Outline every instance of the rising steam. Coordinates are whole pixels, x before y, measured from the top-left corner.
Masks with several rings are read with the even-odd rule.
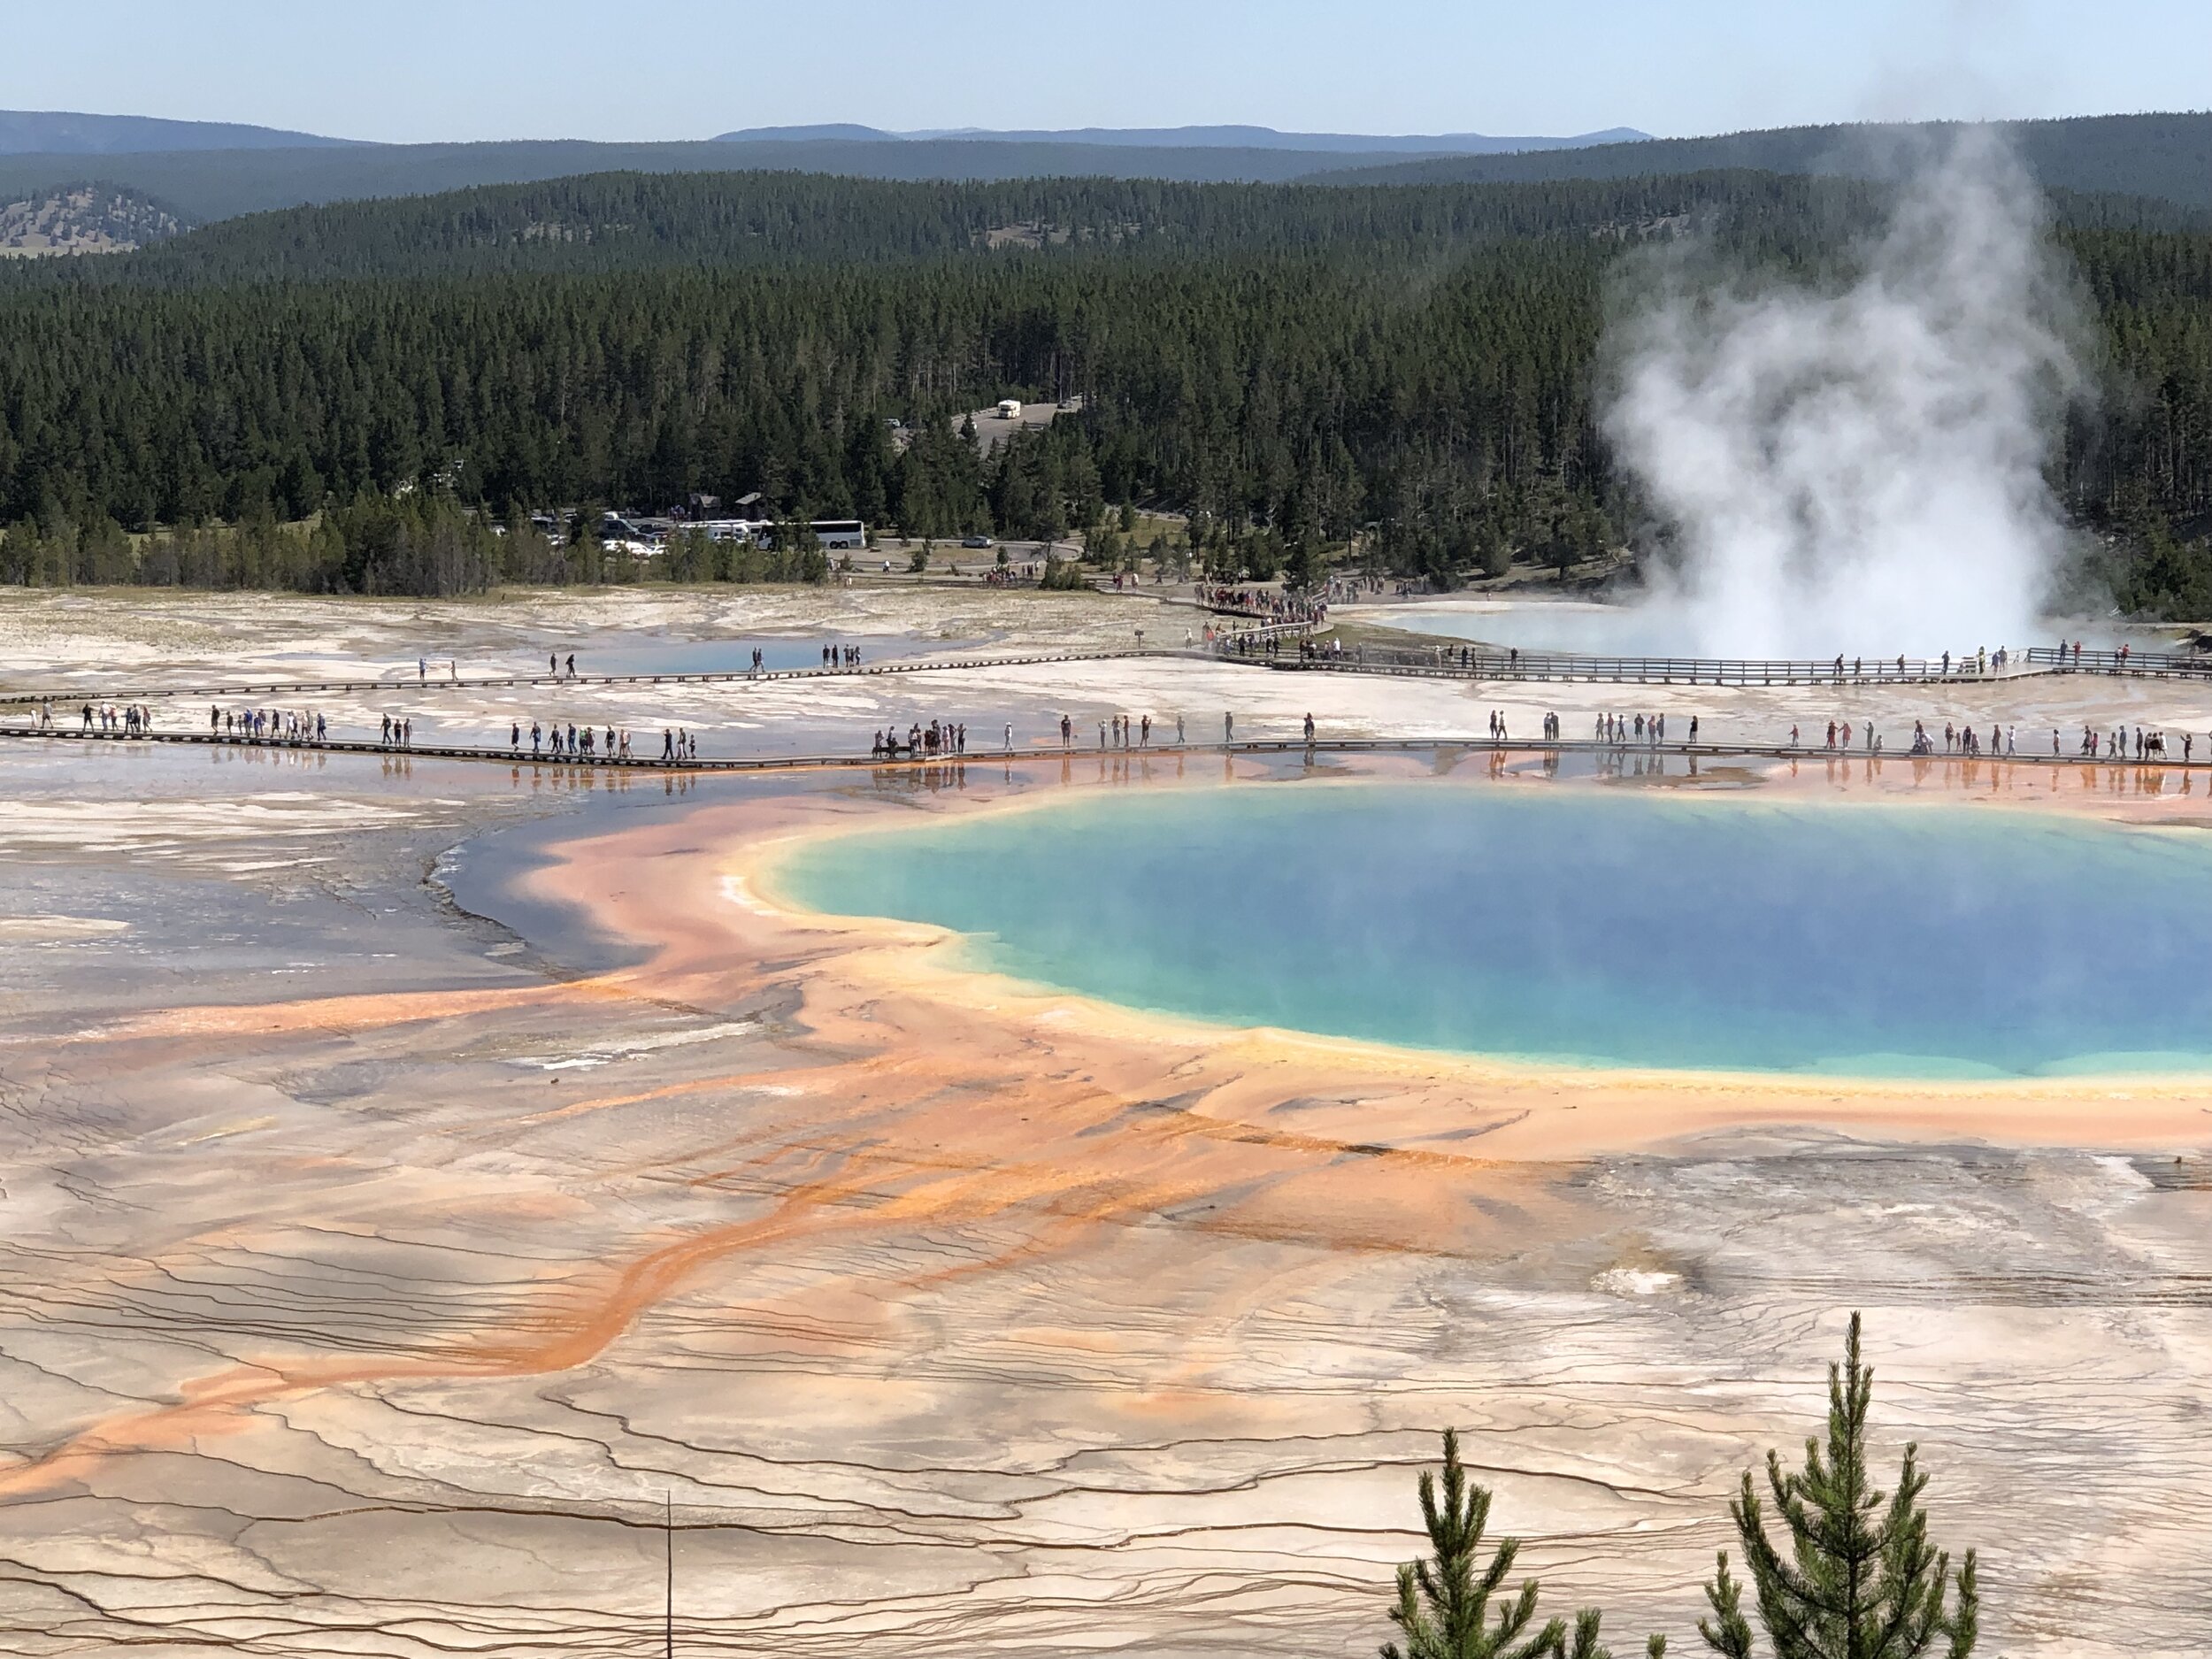
[[[1700,655],[1824,657],[1839,651],[1870,657],[2024,644],[2033,639],[2065,551],[2066,529],[2042,473],[2064,403],[2085,384],[2070,348],[2077,313],[2070,275],[2046,238],[2041,196],[2016,161],[1986,130],[1964,129],[1951,148],[1907,180],[1887,227],[1844,288],[1696,287],[1675,267],[1616,334],[1616,391],[1606,424],[1617,452],[1673,534],[1678,557],[1655,575],[1646,621]]]

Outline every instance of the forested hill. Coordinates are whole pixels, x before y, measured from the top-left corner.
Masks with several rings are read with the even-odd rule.
[[[204,580],[350,588],[482,582],[496,565],[385,562],[404,535],[389,513],[638,504],[760,490],[779,516],[856,516],[931,536],[987,528],[1026,537],[1093,525],[1109,500],[1188,511],[1217,570],[1264,572],[1361,535],[1361,556],[1448,580],[1519,557],[1566,565],[1633,534],[1647,516],[1601,439],[1598,361],[1620,262],[1678,218],[1701,219],[1747,261],[1819,271],[1847,263],[1852,235],[1879,217],[1879,190],[1848,180],[1721,175],[1683,180],[1382,191],[1040,185],[895,187],[851,181],[582,180],[548,194],[492,193],[480,217],[455,204],[399,204],[238,226],[136,253],[0,274],[0,581],[142,577],[125,529],[326,515],[319,552],[236,568],[185,561]],[[2122,584],[2129,602],[2212,618],[2212,548],[2185,545],[2212,522],[2212,234],[2138,228],[2128,203],[2075,203],[2058,233],[2094,303],[2095,366],[2107,395],[2070,420],[2051,477],[2077,518],[2139,551]],[[959,411],[1007,396],[1084,398],[1083,411],[983,455],[955,433]],[[1064,226],[1066,242],[990,249],[990,230]],[[523,235],[569,209],[626,233]],[[695,231],[680,189],[732,192]],[[756,235],[783,256],[735,257]]]
[[[303,208],[220,222],[138,255],[69,272],[73,281],[181,287],[289,280],[592,272],[810,262],[867,263],[970,255],[1084,254],[1175,258],[1259,253],[1320,252],[1375,266],[1416,266],[1489,241],[1557,236],[1637,241],[1696,232],[1757,257],[1801,260],[1878,225],[1888,191],[1860,181],[1738,172],[1621,180],[1355,188],[1069,179],[960,184],[891,182],[780,173],[713,174],[611,173],[408,198]],[[2138,197],[2060,196],[2054,206],[2062,222],[2088,228],[2164,230],[2212,227],[2212,215]]]
[[[808,262],[876,262],[979,253],[1080,251],[1194,257],[1331,249],[1385,263],[1507,237],[1665,234],[1694,222],[1780,223],[1820,234],[1876,222],[1880,193],[1857,183],[1740,173],[1663,179],[1366,189],[1078,179],[916,184],[781,173],[672,175],[623,173],[389,200],[296,209],[221,222],[132,259],[106,262],[81,279],[176,286],[373,276],[398,277]],[[2153,204],[2133,204],[2121,217],[2171,211]]]
[[[1340,184],[1558,180],[1735,169],[1880,178],[1926,141],[1942,141],[1956,124],[1932,123],[1910,126],[1832,126],[1786,128],[1494,157],[1452,157],[1327,171],[1326,182]],[[2032,173],[2047,189],[2160,197],[2197,208],[2212,208],[2212,111],[2091,117],[2001,124]]]
[[[1372,152],[1334,154],[1284,149],[1167,148],[948,138],[889,142],[825,138],[644,143],[536,141],[103,155],[96,177],[161,198],[198,223],[305,204],[436,193],[481,185],[524,182],[617,170],[675,173],[742,170],[828,173],[849,177],[919,180],[986,180],[1048,177],[1139,178],[1194,181],[1286,181],[1314,171],[1371,163]],[[0,154],[0,195],[50,188],[84,174],[82,159],[62,155]]]

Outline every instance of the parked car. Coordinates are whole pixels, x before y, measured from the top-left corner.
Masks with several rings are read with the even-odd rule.
[[[970,535],[961,541],[962,549],[988,549],[996,544],[989,535]]]

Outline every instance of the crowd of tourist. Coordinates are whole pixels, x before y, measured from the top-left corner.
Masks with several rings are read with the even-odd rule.
[[[514,757],[573,762],[680,764],[698,758],[698,739],[685,727],[664,727],[658,753],[626,728],[535,719],[527,726],[511,721],[507,749]],[[2072,740],[2051,727],[2047,759],[2193,761],[2193,733],[2124,725],[2105,730],[2085,724]],[[220,741],[310,746],[332,741],[327,716],[314,710],[217,704],[209,708],[208,736]],[[2017,728],[1914,719],[1907,754],[1912,757],[2018,757]],[[1241,657],[1295,657],[1302,664],[1335,664],[1363,655],[1340,640],[1209,625],[1206,636]],[[934,718],[874,732],[869,754],[879,761],[967,757],[971,735],[965,722]],[[1201,602],[1233,613],[1295,623],[1325,619],[1327,603],[1257,588],[1201,585]],[[1868,722],[1836,718],[1814,729],[1811,745],[1798,725],[1790,726],[1786,749],[1878,757],[1887,753],[1887,735]],[[1662,748],[1671,740],[1668,713],[1605,712],[1594,715],[1589,741],[1602,748]],[[2012,664],[2009,650],[2001,648],[1910,664],[1904,657],[1872,663],[1874,679],[1936,669],[1946,679],[2002,672]],[[155,717],[149,705],[85,703],[79,712],[83,734],[150,738]],[[1096,721],[1099,749],[1147,749],[1168,744],[1163,717],[1115,713]],[[1457,642],[1432,648],[1438,664],[1487,672],[1524,664],[1518,649],[1487,649]],[[374,741],[386,749],[412,749],[417,735],[412,717],[382,714]],[[828,639],[818,645],[824,670],[857,669],[863,661],[860,645]],[[1822,666],[1838,680],[1868,678],[1869,659],[1838,656]],[[1538,743],[1569,748],[1559,713],[1541,715]],[[1505,710],[1495,708],[1487,714],[1487,739],[1501,749],[1513,742]],[[549,676],[565,681],[578,679],[577,657],[549,654]],[[1071,714],[1057,721],[1060,749],[1088,747]],[[2061,666],[2083,661],[2083,642],[2062,640],[2055,656]],[[1332,596],[1356,594],[1370,579],[1337,579],[1325,592]],[[56,730],[51,700],[36,705],[35,730]],[[1307,744],[1319,741],[1316,716],[1308,711],[1299,727]],[[1220,741],[1238,743],[1235,713],[1224,712]],[[1186,720],[1173,715],[1173,746],[1187,746]],[[1701,723],[1689,716],[1685,747],[1698,748]],[[767,672],[764,649],[749,652],[754,672]],[[2100,659],[2127,662],[2131,649],[2124,643]],[[1014,753],[1014,727],[1003,727],[1002,752]],[[418,681],[428,684],[429,660],[418,657]],[[448,661],[448,679],[457,683],[457,664]],[[2032,754],[2041,748],[2031,731]]]
[[[1978,726],[1945,722],[1939,737],[1922,719],[1916,719],[1907,752],[1910,757],[1956,756],[1970,758],[2018,757],[2016,726],[1993,723],[1985,734]],[[2106,732],[2084,725],[2074,752],[2078,757],[2094,760],[2162,760],[2171,757],[2165,731],[2123,726]],[[1886,752],[1886,739],[1870,723],[1855,728],[1849,719],[1829,721],[1823,734],[1822,750],[1837,753],[1861,751],[1877,757]],[[2065,750],[2060,728],[2050,728],[2050,757],[2063,758]],[[2193,760],[2193,733],[2180,733],[2181,758],[2185,764]],[[1802,745],[1800,727],[1791,726],[1787,746],[1793,750]]]
[[[872,759],[934,759],[967,754],[967,729],[965,724],[933,719],[926,728],[918,723],[910,724],[903,741],[895,727],[876,731],[871,752]],[[1011,726],[1007,727],[1010,749]]]
[[[1606,747],[1623,748],[1640,745],[1656,749],[1666,741],[1666,716],[1663,713],[1622,715],[1615,712],[1601,712],[1594,721],[1593,741]],[[1544,741],[1559,741],[1563,726],[1559,715],[1548,712],[1543,718]],[[1693,747],[1699,741],[1701,725],[1699,717],[1690,717],[1686,741]],[[1494,715],[1493,739],[1504,741],[1505,726],[1502,712]]]
[[[2079,741],[2078,754],[2085,758],[2128,759],[2131,738],[2129,728],[2124,726],[2102,733],[2085,726]],[[2139,760],[2169,758],[2165,732],[2154,729],[2148,732],[2139,726],[2132,731],[2133,758]],[[2183,761],[2193,759],[2193,733],[2181,734]],[[2058,732],[2053,731],[2053,754],[2059,754]]]
[[[1325,599],[1263,588],[1200,583],[1194,590],[1199,604],[1216,612],[1257,618],[1267,622],[1319,625],[1325,621],[1329,607]]]
[[[149,706],[133,703],[119,708],[111,704],[95,705],[88,703],[83,706],[81,730],[134,737],[150,735],[153,726],[152,710]],[[41,729],[52,730],[50,703],[41,704]]]
[[[325,743],[328,739],[327,717],[315,710],[251,707],[225,708],[212,704],[210,709],[210,735],[247,741],[273,742],[294,746]],[[393,743],[395,727],[407,725],[388,715],[384,717],[384,741]]]
[[[895,727],[874,732],[870,750],[871,758],[890,760],[925,760],[968,755],[968,730],[964,722],[933,720],[927,726],[911,723],[902,738]],[[1096,723],[1099,749],[1148,749],[1154,746],[1156,733],[1165,743],[1166,718],[1156,723],[1149,713],[1133,716],[1116,713]],[[1059,746],[1064,751],[1078,747],[1074,718],[1064,712],[1056,724]],[[1173,746],[1183,747],[1187,741],[1186,718],[1179,712],[1173,717]],[[1016,733],[1011,722],[1002,727],[1001,753],[1013,754]],[[1225,715],[1225,741],[1233,741],[1233,715]],[[1316,728],[1310,713],[1304,718],[1307,741],[1313,741]]]
[[[588,723],[584,726],[534,720],[528,730],[529,755],[535,759],[620,763],[652,758],[668,762],[697,759],[696,736],[682,727],[663,728],[661,751],[656,758],[634,750],[632,730],[607,725],[603,731]],[[518,721],[511,723],[510,751],[518,757],[522,752],[524,732]]]

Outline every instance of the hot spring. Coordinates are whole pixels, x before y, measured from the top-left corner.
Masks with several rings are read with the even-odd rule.
[[[2212,928],[2212,840],[2193,830],[2135,828],[2023,810],[1671,796],[1574,786],[1289,782],[1087,795],[1036,808],[828,837],[792,849],[773,879],[791,901],[824,912],[926,923],[952,931],[969,965],[1143,1010],[1542,1064],[1948,1079],[2212,1070],[2212,977],[2202,970]]]

